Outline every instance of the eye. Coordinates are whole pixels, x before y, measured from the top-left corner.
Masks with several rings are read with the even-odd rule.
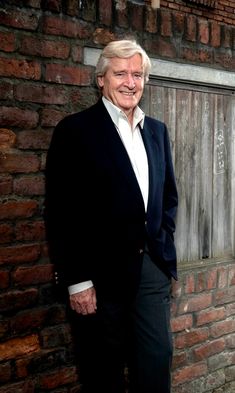
[[[133,76],[135,79],[139,80],[143,78],[143,74],[141,73],[134,73]]]

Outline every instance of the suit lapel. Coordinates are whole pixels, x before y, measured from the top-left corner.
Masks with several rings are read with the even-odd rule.
[[[149,185],[148,208],[148,213],[154,205],[155,206],[158,193],[159,182],[163,175],[162,168],[160,164],[160,149],[159,142],[155,137],[154,139],[154,134],[148,123],[147,119],[145,118],[144,126],[141,130],[141,134],[145,147],[148,159],[149,173]]]

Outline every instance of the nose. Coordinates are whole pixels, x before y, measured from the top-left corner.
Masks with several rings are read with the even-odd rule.
[[[131,74],[127,74],[126,77],[125,82],[127,85],[129,89],[133,89],[135,86],[135,80],[133,75]]]

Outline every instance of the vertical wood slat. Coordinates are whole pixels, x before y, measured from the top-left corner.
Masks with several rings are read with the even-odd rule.
[[[220,94],[218,90],[208,92],[207,88],[192,89],[164,84],[165,85],[150,82],[146,89],[141,105],[146,113],[166,123],[168,127],[170,135],[178,189],[179,193],[179,207],[177,217],[177,228],[175,236],[179,262],[196,260],[234,254],[235,218],[234,220],[235,172],[234,154],[235,132],[235,111],[234,107],[235,103],[234,97],[230,94]]]

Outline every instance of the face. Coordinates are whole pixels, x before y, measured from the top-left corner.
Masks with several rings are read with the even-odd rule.
[[[143,93],[144,85],[144,76],[141,55],[137,54],[129,58],[119,58],[117,57],[110,59],[110,64],[104,76],[97,77],[99,86],[102,90],[102,95],[126,113],[129,118],[135,108],[138,104]]]

